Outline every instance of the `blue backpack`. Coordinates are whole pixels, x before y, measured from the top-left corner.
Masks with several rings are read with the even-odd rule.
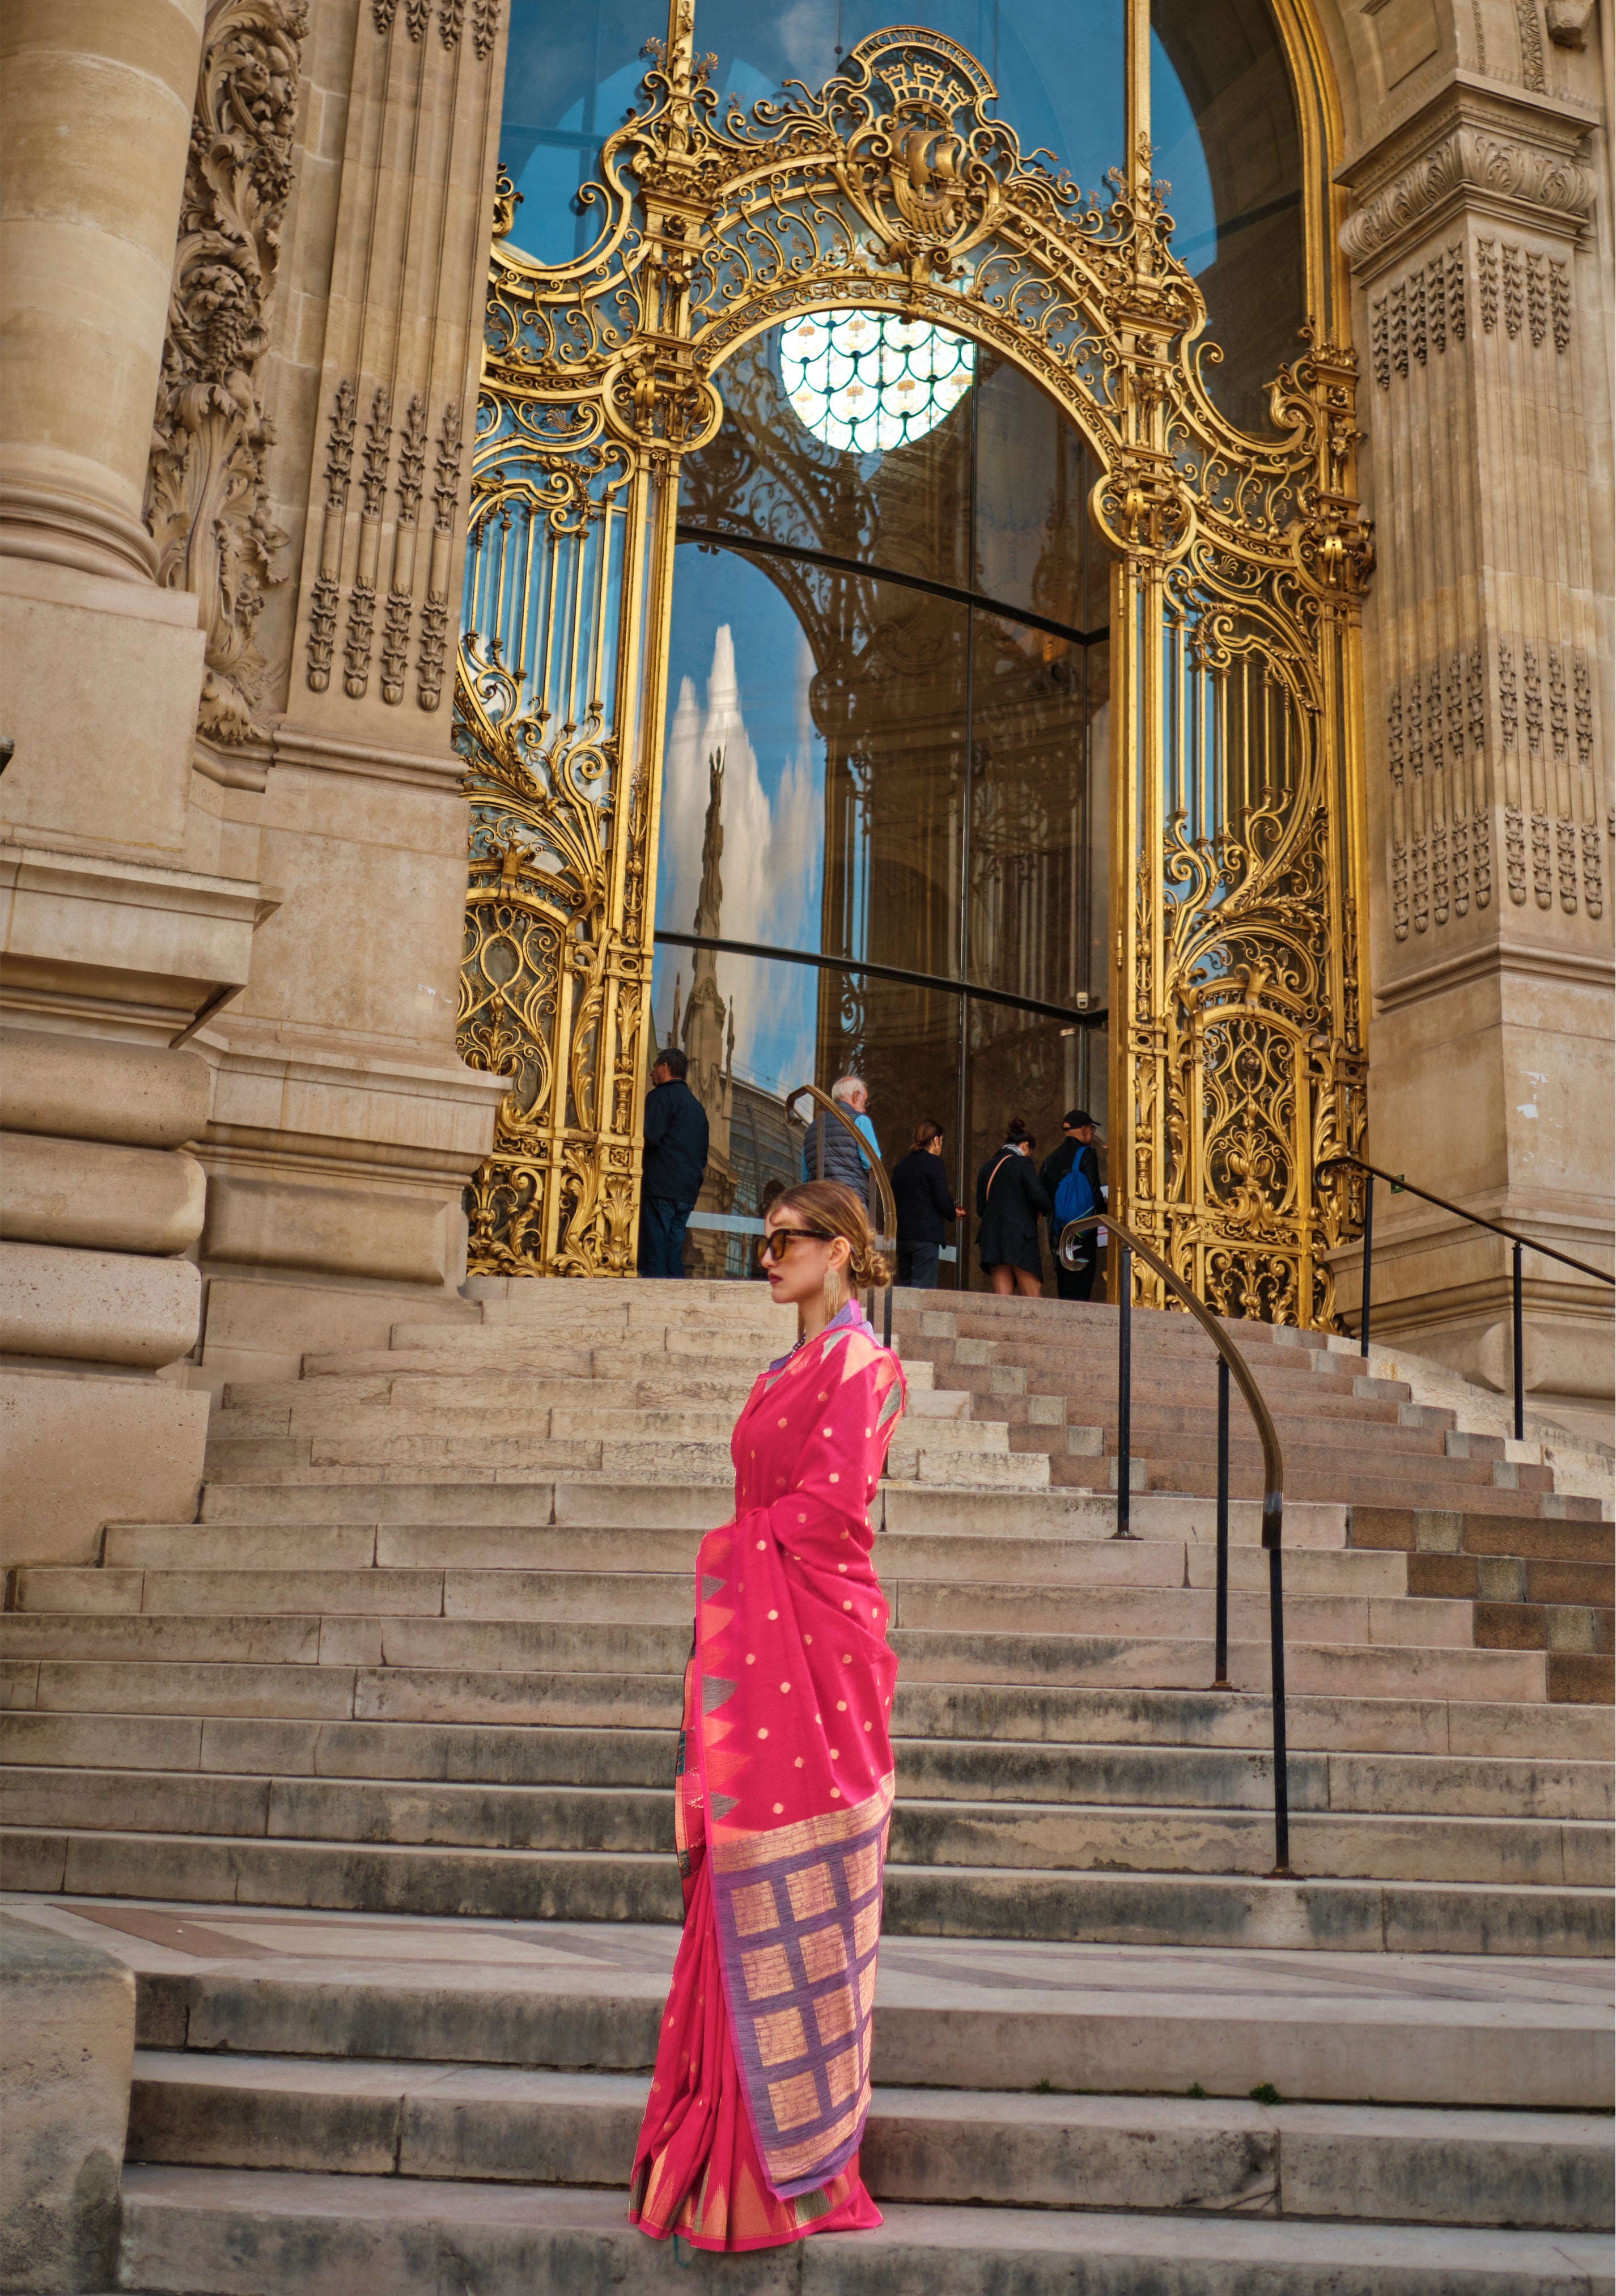
[[[1054,1202],[1057,1235],[1069,1223],[1084,1218],[1098,1210],[1092,1185],[1081,1168],[1081,1158],[1077,1158],[1056,1185]]]

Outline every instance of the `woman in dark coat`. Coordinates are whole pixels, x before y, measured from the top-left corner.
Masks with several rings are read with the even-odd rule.
[[[916,1127],[910,1152],[892,1168],[891,1180],[897,1218],[898,1283],[913,1288],[931,1289],[937,1286],[940,1249],[962,1208],[956,1205],[942,1164],[942,1128],[929,1119]]]
[[[1043,1272],[1038,1220],[1049,1217],[1053,1204],[1029,1158],[1035,1141],[1018,1118],[1007,1126],[1004,1145],[980,1167],[977,1181],[978,1249],[980,1264],[999,1295],[1042,1296]]]

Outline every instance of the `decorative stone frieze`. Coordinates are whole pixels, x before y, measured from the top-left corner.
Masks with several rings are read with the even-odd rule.
[[[1449,87],[1374,152],[1346,171],[1360,201],[1341,231],[1341,244],[1361,279],[1373,280],[1459,214],[1480,217],[1562,240],[1579,237],[1592,212],[1596,178],[1581,155],[1589,126],[1557,109],[1527,108],[1506,94],[1456,74]]]
[[[501,0],[472,0],[471,12],[472,33],[472,45],[480,62],[488,60],[498,37]],[[439,0],[438,24],[442,47],[452,53],[461,43],[467,14],[467,0]],[[427,38],[431,19],[431,0],[405,0],[403,23],[410,42],[419,45]],[[372,0],[371,17],[376,35],[386,38],[398,17],[398,0]]]
[[[355,710],[371,720],[366,738],[389,742],[375,717],[414,698],[422,712],[439,711],[453,649],[464,528],[465,440],[480,371],[482,280],[495,166],[496,59],[501,0],[371,0],[357,53],[326,324],[316,496],[321,506],[306,530],[297,679],[306,695],[328,697],[318,714],[347,740],[361,734]]]
[[[206,21],[146,493],[145,521],[159,548],[159,580],[201,598],[207,641],[198,729],[215,742],[237,742],[250,736],[267,666],[256,639],[266,589],[286,578],[281,553],[287,537],[271,515],[265,465],[274,433],[263,404],[262,380],[280,253],[280,228],[292,180],[292,140],[308,12],[303,0],[213,0]]]

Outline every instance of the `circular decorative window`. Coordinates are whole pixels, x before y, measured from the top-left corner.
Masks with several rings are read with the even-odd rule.
[[[783,381],[792,405],[808,430],[834,448],[860,455],[886,450],[920,439],[937,426],[964,395],[973,378],[976,348],[969,340],[930,324],[870,311],[846,311],[808,316],[786,327],[780,350]]]

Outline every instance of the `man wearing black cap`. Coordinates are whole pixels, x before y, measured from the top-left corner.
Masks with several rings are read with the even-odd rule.
[[[1041,1167],[1040,1180],[1055,1210],[1047,1224],[1059,1299],[1089,1300],[1097,1264],[1096,1231],[1089,1230],[1081,1240],[1086,1257],[1076,1268],[1068,1268],[1058,1256],[1059,1237],[1067,1221],[1103,1209],[1098,1157],[1094,1145],[1095,1125],[1087,1111],[1075,1108],[1062,1119],[1063,1139]],[[1062,1182],[1068,1184],[1062,1196]]]

